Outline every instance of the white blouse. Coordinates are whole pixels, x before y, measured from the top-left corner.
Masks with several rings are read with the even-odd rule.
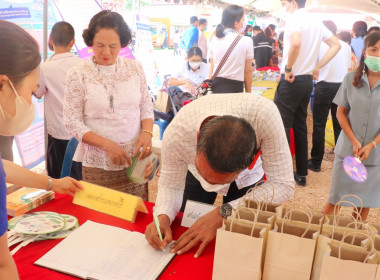
[[[110,66],[97,65],[92,58],[73,68],[67,73],[64,103],[64,122],[69,133],[80,141],[73,160],[82,162],[82,166],[100,168],[107,170],[122,170],[124,166],[114,165],[105,151],[94,146],[81,142],[84,134],[91,131],[122,146],[130,157],[132,154],[141,129],[141,121],[145,119],[153,119],[153,104],[149,94],[144,72],[140,63],[134,60],[118,57],[116,63]]]

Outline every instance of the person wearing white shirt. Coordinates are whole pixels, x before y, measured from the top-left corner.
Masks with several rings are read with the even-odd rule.
[[[45,116],[47,125],[48,141],[46,158],[48,175],[54,178],[60,178],[65,152],[68,142],[71,137],[69,133],[66,129],[63,122],[63,110],[64,92],[66,84],[66,75],[69,69],[83,62],[84,61],[73,54],[69,53],[75,42],[74,35],[75,37],[74,28],[67,22],[62,21],[56,23],[52,29],[49,40],[49,48],[55,52],[46,62],[41,65],[40,72],[39,88],[35,94],[38,99],[44,96],[45,104]],[[73,162],[70,176],[79,180],[81,179],[81,163]]]
[[[199,18],[198,30],[199,28],[199,33],[198,46],[202,51],[202,61],[205,63],[207,63],[207,57],[208,51],[207,40],[204,34],[207,28],[207,20],[203,18],[201,18],[200,20]]]
[[[208,76],[209,72],[209,68],[207,64],[202,61],[202,55],[203,53],[199,47],[191,47],[187,53],[188,60],[184,61],[176,72],[174,72],[169,80],[168,85],[170,86],[167,91],[173,90],[173,87],[179,88],[182,92],[189,92],[194,95],[196,94],[196,89]]]
[[[312,142],[311,157],[308,161],[308,169],[319,173],[324,154],[325,142],[325,131],[326,123],[330,109],[332,117],[335,142],[336,143],[341,130],[336,114],[337,112],[337,105],[332,102],[341,84],[351,65],[351,47],[346,43],[340,40],[339,41],[341,48],[337,55],[327,64],[321,69],[318,81],[315,88],[313,103],[313,133]],[[336,36],[337,27],[333,21],[329,20],[327,21],[323,21],[324,25]],[[329,47],[323,41],[319,53],[319,59],[323,58]]]
[[[340,45],[338,40],[321,22],[313,20],[304,8],[307,0],[292,0],[287,3],[282,2],[286,9],[290,14],[287,18],[285,24],[283,61],[281,67],[281,77],[275,95],[274,101],[280,111],[288,139],[290,144],[290,129],[293,128],[296,157],[296,171],[294,174],[294,178],[297,184],[301,186],[305,186],[308,172],[307,164],[308,156],[307,131],[306,121],[307,115],[307,108],[313,87],[313,76],[317,80],[320,69],[332,59],[340,49]],[[330,47],[324,57],[318,61],[318,54],[322,40]]]
[[[213,81],[212,89],[213,93],[233,93],[246,92],[251,92],[252,80],[253,45],[252,40],[246,36],[243,36],[231,52],[217,76]],[[211,39],[210,46],[210,72],[209,77],[211,78],[221,62],[226,52],[239,34],[245,32],[245,13],[244,8],[236,5],[231,5],[224,9],[222,15],[222,22],[217,27],[215,36]]]
[[[233,94],[211,94],[196,100],[182,108],[165,131],[162,143],[162,167],[158,187],[158,191],[154,213],[158,217],[164,236],[164,241],[160,242],[154,222],[148,226],[145,234],[150,245],[157,249],[166,247],[172,240],[170,225],[179,211],[184,207],[187,199],[213,204],[218,193],[223,195],[223,205],[201,218],[185,233],[176,242],[176,246],[171,250],[178,254],[182,254],[200,242],[203,242],[195,256],[198,257],[209,242],[215,238],[217,228],[222,226],[222,217],[218,212],[226,206],[236,207],[239,199],[252,187],[261,180],[265,172],[267,180],[255,194],[262,201],[267,192],[272,193],[271,201],[276,204],[282,204],[293,196],[294,188],[294,181],[292,171],[292,160],[280,114],[273,102],[263,97],[252,94],[240,93]],[[261,151],[261,158],[256,156]]]

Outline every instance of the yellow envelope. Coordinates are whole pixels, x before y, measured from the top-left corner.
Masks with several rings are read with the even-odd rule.
[[[104,213],[123,219],[134,222],[136,217],[137,211],[148,213],[148,212],[144,203],[140,197],[128,194],[107,188],[86,182],[80,180],[80,182],[84,189],[80,191],[76,192],[75,197],[74,195],[73,203],[79,205]]]

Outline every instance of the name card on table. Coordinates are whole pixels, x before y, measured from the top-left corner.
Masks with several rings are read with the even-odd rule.
[[[211,211],[215,209],[215,206],[203,203],[197,202],[191,200],[187,200],[184,213],[183,216],[181,226],[186,227],[191,227],[198,219]]]
[[[84,189],[80,191],[76,192],[75,197],[74,195],[73,203],[79,205],[104,213],[123,219],[133,222],[135,222],[137,211],[148,213],[145,205],[140,197],[128,194],[107,188],[86,182],[80,180],[80,182]]]

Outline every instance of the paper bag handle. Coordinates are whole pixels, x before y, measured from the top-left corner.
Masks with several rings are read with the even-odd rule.
[[[254,230],[258,219],[259,211],[258,209],[246,208],[244,209],[249,209],[247,210],[252,211],[255,217],[253,223],[250,236],[253,236]],[[230,231],[232,231],[233,225],[236,219],[240,219],[240,211],[242,208],[243,207],[238,207],[236,210],[236,215],[232,218],[231,223]],[[261,201],[257,202],[260,203],[260,202]],[[235,217],[239,216],[238,217],[238,218]]]
[[[346,234],[347,230],[351,227],[349,226],[353,224],[355,225],[354,232],[356,233],[360,233],[358,227],[358,225],[362,225],[362,226],[366,227],[366,230],[370,236],[371,235],[373,234],[369,225],[365,223],[356,221],[353,221],[346,225],[346,230],[345,228],[344,234]],[[353,245],[355,240],[355,236],[356,237],[355,235],[351,242],[351,245]],[[332,237],[333,239],[333,236]]]
[[[337,219],[340,214],[336,214],[336,206],[342,204],[340,203],[345,203],[350,204],[354,207],[355,211],[357,214],[357,218],[356,218],[352,215],[352,214],[348,216],[350,216],[355,220],[353,221],[357,221],[358,219],[357,219],[359,217],[359,222],[360,221],[362,221],[357,208],[355,204],[349,201],[344,201],[340,200],[334,207],[333,222],[333,227],[332,236],[334,236],[335,229],[338,225],[339,221],[339,219]]]
[[[307,227],[301,237],[301,238],[305,238],[304,237],[310,228],[311,224],[311,215],[309,215],[306,211],[300,210],[297,211],[303,212],[309,219],[309,222]],[[283,233],[283,232],[285,221],[286,220],[290,221],[288,217],[291,212],[295,211],[295,209],[288,209],[286,213],[284,217],[283,216],[284,221],[282,223],[281,229],[281,233]]]
[[[366,237],[370,240],[371,240],[371,250],[368,251],[368,254],[364,260],[363,263],[367,263],[369,257],[373,251],[374,247],[374,242],[372,238],[368,234],[360,232],[351,232],[349,233],[344,235],[342,239],[339,244],[338,257],[340,260],[341,258],[341,249],[345,239],[347,237],[350,235],[355,234],[360,234]]]
[[[261,183],[265,182],[262,180],[258,182],[257,182],[254,187],[250,188],[246,193],[244,197],[246,199],[251,199],[257,202],[259,199],[257,196],[256,192],[260,192],[263,193],[264,200],[261,208],[260,209],[260,210],[265,211],[267,211],[268,205],[268,203],[272,203],[274,196],[274,189],[273,184],[272,184],[268,182],[264,183],[267,185],[269,184],[272,188],[272,196],[270,202],[269,199],[269,190],[264,188],[265,187],[261,187]],[[264,208],[265,206],[265,210]]]

